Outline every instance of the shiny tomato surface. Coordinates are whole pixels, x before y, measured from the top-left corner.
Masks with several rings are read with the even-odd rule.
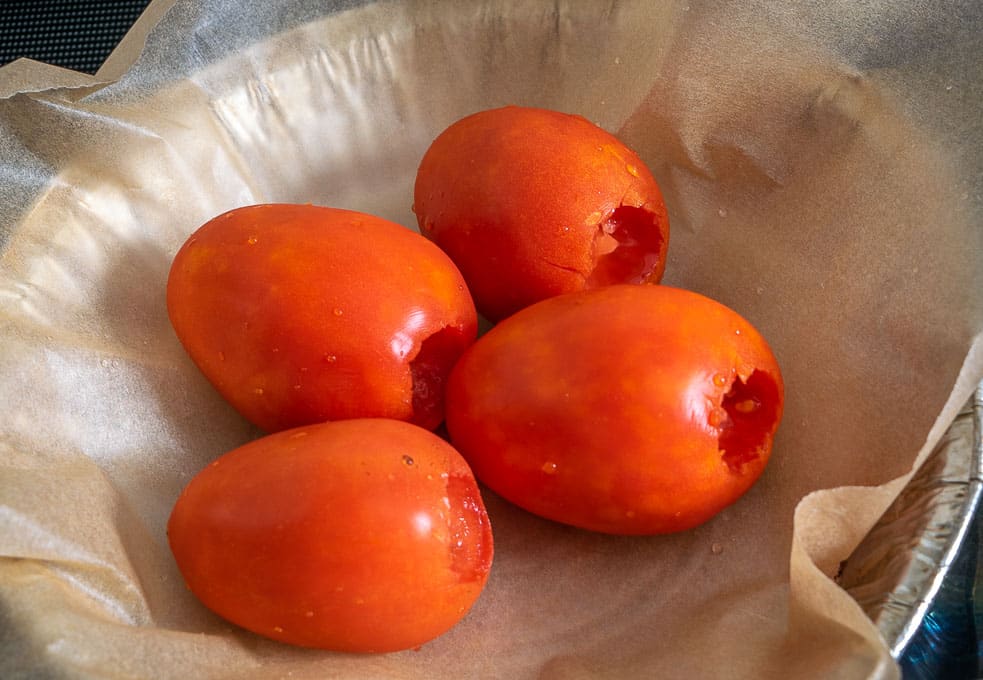
[[[483,483],[507,499],[536,514],[585,529],[620,534],[656,534],[680,531],[699,525],[742,496],[760,476],[770,456],[773,438],[783,411],[784,388],[778,364],[762,336],[736,312],[700,294],[658,285],[616,285],[607,288],[558,296],[529,307],[498,324],[466,351],[450,376],[447,423],[451,439]]]
[[[274,204],[243,207],[211,219],[188,239],[174,258],[167,286],[167,308],[173,327],[190,356],[215,387],[243,416],[268,431],[342,418],[387,417],[409,421],[430,429],[442,422],[444,382],[456,358],[476,337],[477,321],[475,307],[459,270],[438,247],[410,229],[371,215],[319,206]]]
[[[494,322],[532,303],[551,296],[614,283],[660,282],[669,238],[669,222],[660,189],[642,160],[614,136],[580,116],[535,108],[512,106],[478,112],[453,123],[434,140],[419,165],[414,194],[414,207],[421,233],[435,241],[450,255],[467,279],[479,311]]]
[[[190,590],[210,609],[231,622],[264,636],[296,645],[354,652],[385,652],[416,647],[447,631],[466,614],[484,587],[493,557],[492,533],[478,487],[466,463],[448,443],[428,431],[404,422],[385,419],[354,419],[292,429],[257,439],[215,460],[188,484],[175,504],[167,529],[172,552]]]

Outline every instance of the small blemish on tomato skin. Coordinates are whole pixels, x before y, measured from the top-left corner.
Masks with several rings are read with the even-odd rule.
[[[599,211],[594,211],[585,218],[584,223],[587,227],[592,227],[598,225],[604,217],[603,213]]]

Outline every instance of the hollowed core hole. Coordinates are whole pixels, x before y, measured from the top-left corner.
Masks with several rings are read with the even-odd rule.
[[[642,283],[655,272],[660,263],[663,241],[662,235],[653,213],[641,207],[619,206],[609,217],[598,225],[598,232],[595,239],[595,267],[588,277],[588,286],[597,287],[620,283]]]
[[[726,416],[720,424],[719,446],[723,459],[732,470],[737,471],[745,464],[759,457],[764,446],[768,444],[777,424],[779,395],[776,383],[767,373],[755,369],[746,382],[736,379],[721,402]]]
[[[460,578],[462,582],[482,581],[489,572],[493,555],[492,534],[487,515],[482,504],[479,490],[473,479],[462,475],[451,475],[447,481],[447,494],[452,513],[449,519],[449,526],[451,561],[451,568]]]
[[[452,327],[445,327],[424,340],[417,355],[410,363],[413,389],[412,402],[413,415],[411,422],[432,431],[442,422],[444,415],[444,395],[447,378],[456,360],[462,352],[465,344],[460,331]]]

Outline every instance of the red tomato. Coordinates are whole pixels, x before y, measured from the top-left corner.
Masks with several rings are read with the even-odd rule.
[[[307,205],[258,205],[233,210],[206,223],[187,240],[174,259],[167,286],[167,306],[172,325],[191,358],[225,398],[248,419],[269,432],[327,420],[361,417],[388,417],[410,421],[433,430],[442,420],[444,383],[454,362],[476,336],[478,317],[461,273],[441,250],[415,232],[381,218],[350,211]]]
[[[430,432],[404,422],[385,419],[355,419],[288,430],[253,441],[217,459],[193,479],[177,500],[168,524],[169,545],[189,588],[207,607],[228,620],[261,635],[296,645],[357,652],[384,652],[417,647],[454,626],[474,603],[486,582],[493,556],[492,533],[477,485],[466,463],[450,445]]]
[[[784,388],[778,364],[762,336],[733,310],[695,293],[657,285],[621,285],[560,296],[538,303],[501,322],[466,351],[452,373],[448,390],[447,426],[453,443],[468,461],[479,480],[510,501],[540,516],[587,529],[618,534],[653,534],[680,531],[702,523],[744,494],[764,470],[783,408]]]
[[[456,122],[437,137],[423,157],[415,182],[414,207],[421,233],[437,242],[452,258],[465,276],[480,312],[493,321],[549,296],[615,283],[659,282],[663,273],[669,233],[668,218],[658,185],[640,158],[615,137],[581,117],[540,109],[513,106],[479,112]]]

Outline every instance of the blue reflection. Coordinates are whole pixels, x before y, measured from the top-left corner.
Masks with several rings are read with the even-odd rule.
[[[965,680],[983,678],[983,563],[980,555],[983,516],[979,512],[951,569],[922,625],[899,660],[904,680]]]

